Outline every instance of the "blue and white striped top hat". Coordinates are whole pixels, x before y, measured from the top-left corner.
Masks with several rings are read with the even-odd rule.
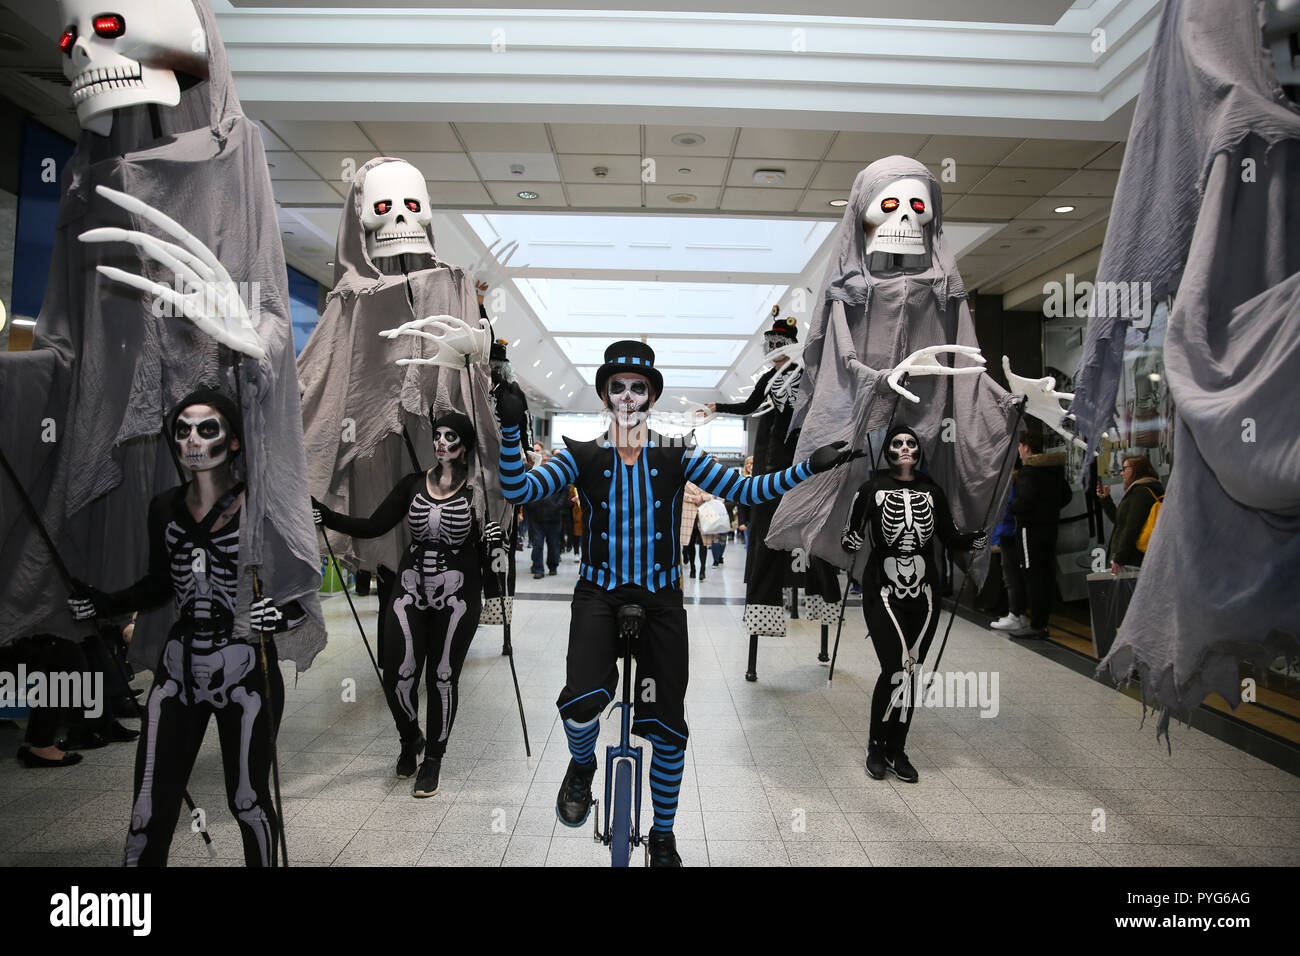
[[[654,366],[654,350],[646,344],[635,340],[622,340],[613,343],[605,350],[604,363],[597,371],[595,385],[598,395],[602,393],[605,383],[611,375],[623,373],[638,373],[644,375],[649,379],[657,399],[662,394],[663,382],[662,375]]]

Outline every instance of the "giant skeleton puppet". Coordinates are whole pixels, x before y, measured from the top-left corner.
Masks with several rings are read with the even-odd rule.
[[[963,283],[943,233],[942,195],[938,183],[922,163],[900,155],[876,161],[857,175],[837,236],[837,243],[804,351],[805,368],[791,428],[801,428],[795,459],[828,441],[843,440],[881,456],[881,431],[897,416],[915,431],[928,474],[947,493],[956,527],[981,529],[992,504],[1005,501],[1010,473],[998,473],[1019,417],[1016,398],[985,376]],[[877,461],[860,460],[801,484],[781,499],[765,544],[782,550],[804,547],[812,557],[861,570],[865,552],[854,562],[840,546],[853,497]],[[943,355],[952,355],[954,366],[940,364]]]
[[[336,247],[335,283],[323,315],[298,359],[310,494],[333,511],[355,515],[370,514],[403,477],[434,464],[434,451],[430,415],[453,409],[466,410],[478,424],[476,455],[492,463],[498,458],[499,439],[489,398],[491,383],[487,369],[491,338],[487,323],[479,321],[474,282],[463,269],[436,257],[429,196],[422,173],[404,160],[378,156],[357,170],[342,212]],[[398,529],[372,541],[338,537],[334,551],[348,566],[380,569],[382,606],[405,547]],[[502,522],[506,511],[494,471],[469,476],[480,527],[490,520]],[[459,352],[443,347],[449,335],[464,348]]]
[[[1300,618],[1295,589],[1300,576],[1300,433],[1293,424],[1300,356],[1300,110],[1285,96],[1262,36],[1269,12],[1259,0],[1166,0],[1137,107],[1098,270],[1098,288],[1149,286],[1155,314],[1121,313],[1095,297],[1071,411],[1092,448],[1112,423],[1126,346],[1167,322],[1164,344],[1165,374],[1176,405],[1175,456],[1167,494],[1130,605],[1102,669],[1119,681],[1138,675],[1144,699],[1159,711],[1157,734],[1166,733],[1172,716],[1185,720],[1209,693],[1217,692],[1234,705],[1243,698],[1239,662],[1266,664],[1282,656],[1300,656]]]
[[[63,0],[60,47],[82,133],[66,167],[49,279],[31,352],[0,356],[0,391],[6,411],[0,426],[0,447],[13,461],[42,521],[75,576],[109,590],[132,584],[147,563],[147,511],[156,494],[177,484],[178,473],[159,423],[179,399],[201,383],[219,383],[222,393],[242,396],[243,478],[247,488],[240,526],[239,554],[243,571],[258,566],[265,596],[282,605],[298,599],[308,614],[303,625],[278,638],[279,652],[304,670],[326,642],[318,601],[319,565],[305,492],[300,410],[293,367],[286,270],[262,142],[256,126],[242,114],[213,14],[206,0],[121,0],[109,8],[83,0]],[[65,586],[9,486],[0,486],[0,642],[39,632],[73,633]],[[156,666],[174,608],[142,616],[135,629],[130,657],[147,668]],[[254,576],[239,574],[235,631],[246,630]]]

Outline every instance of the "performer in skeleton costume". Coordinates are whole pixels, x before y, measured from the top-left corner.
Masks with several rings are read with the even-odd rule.
[[[161,606],[172,597],[179,615],[154,666],[154,682],[148,696],[135,770],[135,796],[125,854],[126,866],[165,866],[189,774],[204,738],[209,718],[215,715],[222,751],[229,808],[240,825],[247,866],[270,866],[278,824],[269,786],[271,741],[278,729],[285,693],[273,641],[243,629],[238,619],[237,593],[240,576],[240,539],[245,489],[232,466],[242,450],[242,419],[234,402],[216,390],[200,389],[185,397],[166,421],[166,432],[190,481],[153,499],[148,513],[149,561],[147,574],[128,588],[108,593],[84,586],[67,602],[75,620],[86,620],[96,615],[124,615]],[[301,624],[306,615],[296,600],[278,609],[269,597],[252,604],[246,626],[254,632],[273,633]],[[263,670],[259,645],[264,643],[268,669]]]
[[[647,611],[637,650],[637,687],[653,680],[653,700],[636,697],[633,731],[653,743],[650,775],[654,822],[648,838],[652,866],[680,866],[673,830],[688,733],[683,704],[688,679],[686,617],[682,602],[679,527],[682,498],[687,480],[718,496],[752,504],[781,495],[816,472],[831,468],[848,458],[841,445],[827,447],[781,472],[748,478],[723,467],[696,446],[692,435],[675,442],[649,429],[647,419],[664,386],[651,347],[636,341],[619,341],[608,347],[594,383],[612,421],[607,441],[564,440],[567,447],[538,468],[527,472],[519,446],[523,410],[508,393],[497,400],[502,429],[501,483],[508,500],[517,504],[535,501],[576,484],[583,509],[582,557],[573,601],[567,660],[567,682],[557,701],[572,757],[557,799],[557,816],[564,825],[577,828],[587,820],[592,802],[590,787],[596,768],[594,752],[602,710],[614,699],[619,651],[615,622],[619,606],[633,602]]]
[[[839,584],[833,568],[819,558],[810,562],[807,575],[797,572],[793,554],[769,548],[764,542],[778,502],[774,500],[755,505],[750,512],[745,575],[746,599],[744,622],[751,641],[748,680],[756,680],[757,635],[785,636],[786,624],[782,588],[805,585],[810,615],[827,625],[838,619]],[[712,412],[757,416],[757,431],[754,452],[754,470],[760,474],[781,470],[793,464],[799,432],[790,428],[803,369],[798,352],[796,319],[779,316],[779,306],[772,309],[772,326],[764,333],[764,345],[773,366],[759,379],[745,403],[708,405]]]
[[[887,770],[905,782],[916,783],[919,776],[903,752],[916,693],[925,691],[914,684],[913,672],[923,662],[936,629],[941,609],[937,588],[941,580],[933,539],[937,537],[948,549],[963,551],[983,549],[988,539],[984,532],[962,533],[955,527],[947,498],[940,486],[921,469],[923,460],[918,435],[907,425],[894,425],[884,440],[888,472],[873,471],[854,495],[848,524],[840,537],[844,551],[856,554],[865,544],[861,531],[868,520],[871,549],[862,580],[866,624],[882,668],[872,697],[866,770],[873,779],[883,779]]]
[[[396,584],[383,607],[387,639],[381,651],[385,693],[399,733],[401,750],[396,769],[397,777],[408,778],[416,771],[416,755],[425,752],[413,790],[415,797],[429,797],[438,794],[440,768],[457,710],[459,675],[480,618],[482,545],[497,546],[503,540],[500,525],[489,522],[480,537],[471,484],[476,432],[466,415],[452,410],[432,418],[436,463],[428,472],[413,472],[401,480],[368,519],[339,514],[313,500],[316,522],[358,538],[374,538],[392,531],[404,517],[410,540],[399,565]],[[426,741],[418,722],[418,683],[427,664],[427,727],[433,739]]]

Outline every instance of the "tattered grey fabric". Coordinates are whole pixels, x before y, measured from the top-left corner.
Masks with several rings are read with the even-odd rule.
[[[472,371],[428,365],[397,365],[395,360],[433,357],[437,344],[418,336],[381,337],[380,332],[429,315],[452,315],[477,327],[479,319],[473,280],[463,269],[426,255],[405,257],[409,272],[395,259],[372,260],[367,252],[361,206],[366,176],[375,166],[399,160],[379,156],[356,172],[341,218],[336,249],[335,283],[322,317],[298,359],[308,471],[308,487],[312,495],[333,510],[357,516],[368,516],[402,478],[415,469],[402,434],[404,425],[423,469],[434,463],[428,410],[460,410],[474,419],[478,432],[477,454],[484,465],[498,461],[499,431],[490,401],[491,377],[485,365],[473,365]],[[401,526],[381,538],[360,542],[332,532],[329,541],[339,559],[351,567],[398,566],[405,533]],[[509,508],[501,494],[495,467],[486,468],[482,480],[476,463],[471,463],[470,479],[480,522],[491,519],[506,526]],[[431,228],[425,227],[431,246],[436,249]]]
[[[1263,0],[1166,0],[1131,128],[1097,273],[1097,287],[1117,294],[1094,295],[1070,408],[1091,455],[1114,418],[1126,337],[1131,325],[1151,321],[1133,305],[1129,290],[1139,291],[1138,301],[1156,306],[1180,290],[1212,163],[1225,151],[1233,151],[1238,175],[1247,175],[1240,162],[1251,157],[1241,150],[1249,134],[1262,142],[1261,160],[1275,144],[1293,138],[1297,114],[1278,84],[1274,65],[1261,36],[1267,14]],[[1261,169],[1258,189],[1269,188]]]
[[[1300,112],[1285,103],[1262,39],[1264,5],[1246,1],[1168,2],[1137,112],[1130,146],[1120,184],[1156,182],[1191,162],[1189,196],[1173,208],[1176,235],[1187,229],[1180,217],[1192,215],[1184,264],[1153,235],[1159,254],[1146,253],[1175,294],[1165,345],[1166,373],[1177,407],[1176,454],[1167,492],[1128,612],[1100,669],[1119,680],[1138,676],[1144,700],[1158,710],[1157,734],[1167,734],[1171,716],[1186,720],[1208,694],[1217,692],[1234,706],[1241,699],[1240,660],[1267,665],[1280,656],[1300,657],[1300,433],[1294,423],[1300,370]],[[1109,244],[1140,249],[1143,244],[1113,220],[1102,262],[1117,262]],[[1190,142],[1202,151],[1183,159]]]
[[[76,236],[96,226],[119,226],[167,237],[94,194],[101,183],[138,198],[179,222],[213,251],[236,283],[247,283],[245,301],[267,356],[244,362],[243,409],[248,492],[241,522],[240,558],[246,568],[258,564],[265,594],[279,603],[297,599],[308,612],[308,622],[276,639],[280,654],[305,669],[326,642],[317,593],[320,571],[307,496],[284,259],[263,146],[258,129],[242,114],[214,17],[206,0],[194,0],[207,39],[209,78],[183,91],[177,107],[156,109],[162,135],[155,138],[148,106],[118,109],[108,138],[84,131],[66,167],[49,278],[31,352],[0,355],[0,394],[6,411],[0,422],[0,446],[16,468],[74,576],[108,591],[134,583],[147,567],[146,516],[152,497],[180,481],[160,432],[165,412],[199,384],[218,384],[233,397],[231,370],[219,368],[216,344],[183,317],[173,317],[134,290],[98,275],[95,265],[107,263],[173,287],[175,278],[125,244],[82,244]],[[7,480],[0,481],[0,644],[41,631],[71,636],[84,632],[66,610],[67,589]],[[170,606],[141,616],[134,633],[130,659],[146,667],[154,666],[175,610]],[[241,575],[240,608],[251,602],[251,575]]]
[[[795,460],[805,458],[824,443],[843,440],[856,449],[868,449],[868,433],[878,458],[883,430],[890,420],[911,425],[920,438],[929,472],[946,492],[959,528],[978,529],[993,498],[995,510],[1005,500],[1009,485],[1009,467],[999,476],[1016,418],[1014,398],[986,375],[916,376],[906,386],[921,399],[919,405],[902,398],[885,386],[885,375],[914,350],[939,344],[978,345],[963,283],[943,234],[942,198],[939,184],[922,163],[900,155],[876,161],[857,175],[837,236],[838,241],[804,350],[805,367],[792,427],[801,429]],[[799,547],[839,568],[849,567],[853,557],[839,543],[855,492],[873,467],[866,457],[807,480],[782,497],[765,543],[781,551]],[[863,221],[866,205],[879,187],[905,176],[928,182],[935,216],[925,228],[930,258],[928,269],[904,274],[875,275],[868,269]],[[977,575],[987,566],[987,553],[977,554]],[[868,557],[866,549],[858,553],[858,573]]]

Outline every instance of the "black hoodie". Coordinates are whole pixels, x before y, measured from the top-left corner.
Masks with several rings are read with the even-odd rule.
[[[1016,483],[1014,496],[1010,504],[1010,510],[1016,519],[1018,527],[1041,525],[1055,525],[1058,521],[1060,510],[1070,501],[1072,490],[1065,478],[1065,452],[1031,454],[1023,463]]]

